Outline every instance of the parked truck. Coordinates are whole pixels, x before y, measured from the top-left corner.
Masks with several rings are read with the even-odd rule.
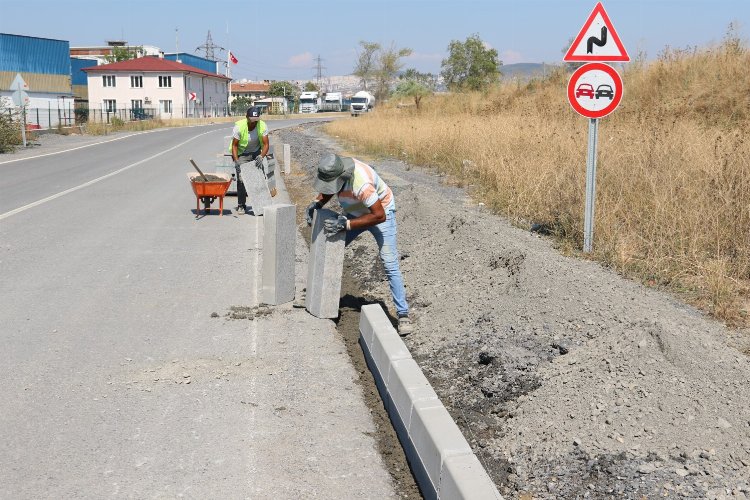
[[[343,94],[340,92],[327,92],[325,95],[323,105],[320,111],[333,111],[338,112],[342,111],[343,107]]]
[[[299,103],[300,101],[299,110],[300,113],[316,113],[320,110],[321,104],[321,100],[319,96],[318,92],[303,92],[300,94]]]
[[[363,90],[355,93],[351,100],[351,115],[356,116],[362,113],[369,112],[373,107],[375,102],[375,98],[372,94],[368,92]]]

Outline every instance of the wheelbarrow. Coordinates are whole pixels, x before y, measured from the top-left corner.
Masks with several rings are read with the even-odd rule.
[[[188,177],[191,183],[192,188],[196,198],[196,216],[199,214],[201,201],[204,205],[205,213],[208,214],[211,205],[218,197],[219,203],[220,216],[223,215],[223,199],[232,181],[230,174],[218,173],[202,174],[194,173],[187,173]]]

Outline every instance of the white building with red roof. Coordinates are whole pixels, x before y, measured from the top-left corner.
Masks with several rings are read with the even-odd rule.
[[[84,68],[88,76],[89,121],[107,121],[117,117],[125,121],[146,118],[175,118],[224,116],[228,114],[229,85],[230,78],[177,62],[156,57],[143,57],[109,64]]]
[[[270,84],[268,81],[258,82],[239,81],[237,82],[232,82],[231,87],[230,102],[238,98],[243,97],[253,101],[268,97],[270,90]]]

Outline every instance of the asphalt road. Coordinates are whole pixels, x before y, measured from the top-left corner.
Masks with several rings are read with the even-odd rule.
[[[322,498],[391,496],[390,482],[372,441],[373,425],[353,381],[356,376],[341,345],[334,339],[332,323],[290,308],[253,321],[227,318],[232,307],[257,305],[262,219],[232,214],[235,198],[227,198],[223,218],[215,201],[213,215],[195,218],[195,199],[186,175],[190,156],[201,165],[212,165],[232,124],[154,131],[39,158],[0,162],[0,376],[0,498],[300,498],[311,492]],[[294,123],[268,122],[271,129]]]

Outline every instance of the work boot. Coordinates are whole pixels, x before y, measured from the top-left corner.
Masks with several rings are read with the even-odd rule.
[[[406,316],[400,316],[398,320],[398,331],[399,335],[403,337],[408,335],[413,332],[413,324],[411,320],[408,315]]]
[[[236,207],[236,211],[238,215],[247,213],[247,210],[246,205],[239,205]]]

